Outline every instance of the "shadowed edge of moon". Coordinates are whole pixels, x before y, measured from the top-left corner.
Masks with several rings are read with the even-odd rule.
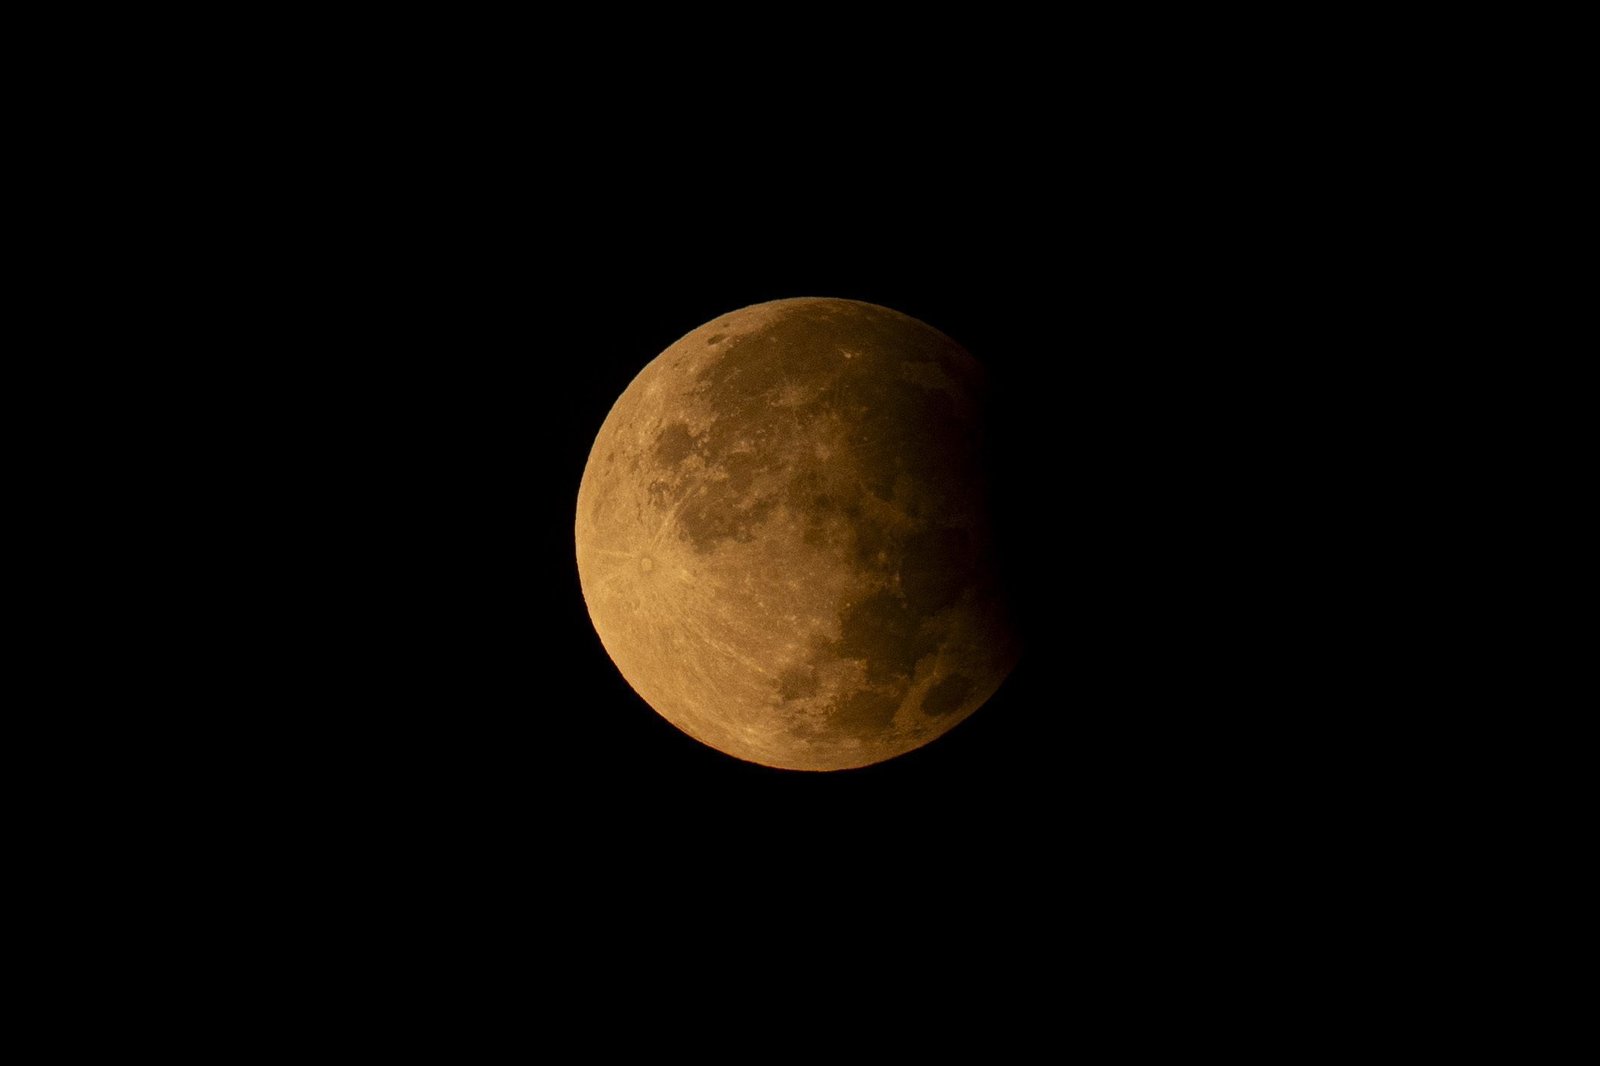
[[[996,601],[976,455],[981,373],[973,359],[941,333],[889,310],[847,301],[782,301],[736,311],[692,332],[662,353],[630,384],[599,433],[580,490],[577,530],[581,579],[597,632],[630,683],[662,715],[689,734],[738,758],[793,769],[841,769],[889,759],[939,736],[986,701],[1016,661],[1016,642]],[[612,557],[637,557],[633,581],[665,588],[662,555],[675,555],[665,566],[689,575],[696,593],[654,604],[653,629],[677,630],[679,655],[713,655],[719,639],[689,640],[707,633],[746,634],[753,662],[772,662],[763,700],[720,706],[715,686],[688,700],[681,695],[701,676],[730,676],[726,663],[701,663],[660,651],[635,656],[625,642],[662,640],[639,623],[641,596],[614,596],[602,574]],[[768,567],[832,567],[825,577],[844,590],[828,605],[806,600],[808,630],[800,653],[772,656],[766,616],[733,591],[737,566],[748,571],[759,548]],[[632,502],[638,525],[604,521]],[[765,574],[750,586],[774,595],[778,583]],[[718,590],[724,601],[707,608],[705,589]]]

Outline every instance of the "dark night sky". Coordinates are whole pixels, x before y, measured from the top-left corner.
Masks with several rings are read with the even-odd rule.
[[[1044,217],[975,216],[970,210],[895,218],[802,217],[771,223],[739,213],[697,228],[697,235],[670,234],[602,267],[606,283],[576,298],[587,325],[569,332],[572,348],[539,360],[562,375],[547,498],[541,491],[540,568],[550,581],[548,634],[558,650],[544,670],[558,670],[567,694],[557,729],[543,736],[565,773],[589,766],[596,793],[617,800],[644,819],[666,818],[680,806],[701,810],[716,825],[753,821],[831,828],[835,840],[870,841],[895,823],[902,838],[936,840],[964,825],[974,844],[1002,833],[1065,833],[1085,801],[1087,777],[1109,775],[1116,741],[1097,726],[1138,680],[1108,683],[1107,641],[1087,615],[1090,586],[1116,582],[1084,535],[1105,492],[1094,463],[1110,450],[1088,427],[1104,427],[1125,399],[1105,382],[1103,341],[1110,317],[1104,288],[1058,252],[1065,237]],[[576,488],[590,444],[612,402],[639,369],[678,336],[721,312],[763,300],[802,295],[838,296],[877,302],[920,318],[952,335],[987,365],[998,387],[996,487],[1009,533],[1005,561],[1022,595],[1032,648],[992,701],[945,737],[906,756],[862,770],[820,775],[779,771],[739,762],[681,735],[630,691],[606,656],[586,617],[571,554],[571,517]],[[1123,461],[1138,443],[1121,444]]]
[[[1138,600],[1149,588],[1127,568],[1129,549],[1152,532],[1143,522],[1121,525],[1119,506],[1140,501],[1148,487],[1118,481],[1145,447],[1155,358],[1132,350],[1140,322],[1112,274],[1136,264],[1097,260],[1046,214],[921,203],[894,211],[800,212],[698,201],[668,226],[652,204],[647,218],[530,219],[513,249],[484,234],[463,247],[485,258],[449,261],[450,239],[427,245],[422,278],[381,297],[381,311],[402,315],[395,358],[366,398],[381,440],[400,446],[384,465],[413,503],[402,524],[417,577],[400,597],[443,648],[405,661],[423,674],[403,702],[421,707],[432,694],[456,710],[431,726],[426,712],[411,715],[424,745],[430,727],[457,759],[444,773],[454,787],[522,789],[535,775],[590,814],[603,807],[648,822],[685,803],[702,805],[737,820],[766,803],[778,817],[827,816],[867,825],[891,812],[1025,809],[1030,818],[1067,801],[1083,771],[1104,774],[1108,755],[1082,739],[1147,679],[1110,675],[1132,656],[1110,631],[1137,620],[1133,605],[1103,596],[1113,585]],[[935,744],[877,767],[829,775],[789,774],[741,763],[680,735],[632,693],[605,655],[582,605],[571,540],[575,495],[589,447],[611,404],[641,367],[679,336],[717,314],[763,300],[804,294],[876,301],[920,318],[959,340],[990,369],[1003,400],[997,485],[1013,535],[1005,560],[1029,597],[1032,648],[1007,685],[980,711]]]
[[[1370,655],[1358,630],[1320,635],[1315,666],[1299,619],[1321,610],[1311,575],[1337,573],[1334,548],[1302,546],[1339,516],[1327,513],[1294,425],[1352,364],[1334,320],[1362,280],[1311,288],[1299,266],[1334,241],[1305,220],[1339,217],[1298,190],[1267,129],[1259,162],[1214,133],[1215,115],[1173,121],[1189,89],[1174,89],[1135,122],[1100,101],[1134,86],[1077,83],[982,100],[933,57],[896,98],[771,102],[752,121],[652,104],[648,79],[602,102],[579,80],[539,72],[538,57],[486,66],[474,48],[468,87],[447,107],[430,77],[416,96],[339,111],[314,92],[283,153],[241,153],[259,188],[223,188],[188,257],[200,281],[171,289],[172,320],[196,318],[204,357],[172,387],[219,424],[178,444],[220,457],[194,494],[205,514],[179,535],[226,546],[214,595],[250,616],[245,635],[220,624],[201,666],[247,696],[242,714],[223,700],[171,741],[195,782],[163,783],[179,812],[218,812],[195,854],[240,841],[273,900],[299,896],[348,925],[322,894],[343,891],[351,914],[386,914],[374,938],[407,953],[418,918],[455,940],[463,930],[541,979],[551,973],[542,942],[571,932],[604,967],[601,990],[618,976],[596,933],[723,928],[782,962],[817,949],[851,960],[896,936],[946,950],[961,915],[975,945],[1050,945],[1044,963],[1066,962],[1088,927],[1122,957],[1128,929],[1218,930],[1212,899],[1247,911],[1320,810],[1346,803],[1361,781],[1323,789],[1335,740],[1356,734],[1329,662]],[[837,296],[888,305],[946,332],[989,368],[1000,397],[995,487],[1029,642],[1022,663],[989,703],[932,745],[874,767],[822,775],[742,763],[683,736],[634,694],[607,657],[583,607],[572,542],[576,494],[588,450],[610,406],[640,368],[690,328],[749,303],[794,296]],[[858,921],[866,941],[831,940],[830,910]],[[213,505],[215,485],[247,487],[235,511]],[[743,92],[711,62],[720,98]],[[910,105],[941,85],[950,99]]]
[[[1244,801],[1231,782],[1257,718],[1199,709],[1237,707],[1243,650],[1223,638],[1235,611],[1215,546],[1261,534],[1255,525],[1236,536],[1226,475],[1232,430],[1215,405],[1240,372],[1238,295],[1189,214],[1112,175],[1066,198],[1063,173],[1022,165],[980,180],[933,168],[922,186],[857,186],[836,176],[825,197],[794,184],[768,195],[674,194],[623,180],[590,188],[572,174],[537,198],[517,199],[517,187],[462,190],[421,229],[395,234],[379,218],[356,235],[369,282],[341,291],[339,249],[327,253],[328,290],[346,293],[341,320],[385,322],[384,337],[330,383],[330,412],[359,407],[365,417],[327,480],[331,504],[360,512],[362,533],[342,556],[378,635],[362,637],[360,673],[382,679],[383,697],[341,719],[333,743],[378,776],[374,786],[468,843],[529,834],[576,848],[674,846],[842,849],[864,855],[886,846],[972,857],[1011,839],[1030,842],[1014,856],[1114,839],[1130,824],[1168,833],[1206,796],[1209,811]],[[739,763],[680,734],[633,694],[604,653],[582,603],[571,540],[576,491],[590,445],[611,404],[641,367],[681,335],[717,314],[763,300],[806,295],[864,299],[906,312],[950,334],[990,369],[1002,400],[996,486],[1009,532],[1005,561],[1023,593],[1030,650],[988,705],[933,745],[874,767],[819,776]]]

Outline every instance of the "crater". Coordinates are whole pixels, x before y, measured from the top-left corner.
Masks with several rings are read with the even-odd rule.
[[[958,673],[950,675],[938,681],[928,690],[922,702],[923,713],[931,717],[940,717],[959,709],[972,694],[976,686],[971,678]]]
[[[773,444],[771,423],[758,412],[741,410],[714,419],[700,438],[688,438],[686,427],[680,435],[677,422],[663,431],[656,447],[659,455],[688,456],[685,440],[705,464],[704,470],[687,478],[699,487],[696,500],[678,514],[678,523],[687,538],[703,553],[725,540],[749,542],[780,501],[778,478],[786,462],[782,449]]]
[[[864,660],[868,680],[877,683],[909,678],[918,659],[936,649],[937,638],[922,632],[921,617],[893,592],[883,589],[848,607],[841,616],[841,635],[835,646],[835,653],[842,658]]]
[[[677,422],[669,425],[658,436],[655,447],[655,455],[660,462],[670,465],[675,465],[686,459],[693,450],[695,442],[685,423]]]
[[[837,700],[829,716],[830,723],[837,731],[865,739],[880,739],[891,724],[900,702],[898,696],[882,689],[865,688]]]
[[[780,699],[786,702],[815,695],[818,690],[819,684],[815,667],[808,665],[804,665],[785,670],[780,674],[778,688]]]
[[[900,588],[908,603],[915,610],[930,613],[945,608],[958,599],[966,588],[973,583],[976,560],[970,538],[964,530],[953,528],[936,528],[912,534],[905,542],[900,572]]]
[[[886,560],[895,556],[895,536],[881,523],[862,516],[859,507],[851,509],[840,508],[853,527],[852,551],[859,569],[870,572],[880,577],[888,577]]]
[[[702,497],[679,514],[678,521],[684,534],[697,551],[708,554],[723,541],[730,540],[740,543],[748,543],[754,540],[761,526],[771,514],[778,501],[773,497],[731,500],[725,495],[719,494],[713,498]]]

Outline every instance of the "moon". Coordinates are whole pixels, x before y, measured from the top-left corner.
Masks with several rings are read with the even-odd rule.
[[[579,577],[590,618],[609,656],[634,690],[674,727],[724,753],[766,766],[819,772],[865,766],[908,752],[948,732],[992,696],[1019,658],[1020,644],[997,579],[982,460],[984,376],[980,363],[949,337],[913,318],[881,306],[842,299],[806,298],[758,304],[720,316],[682,337],[646,366],[620,396],[598,432],[580,484],[574,530]]]

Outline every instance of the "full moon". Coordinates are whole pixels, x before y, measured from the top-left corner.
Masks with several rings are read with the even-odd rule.
[[[589,614],[606,651],[635,692],[679,730],[731,756],[772,767],[822,771],[866,766],[905,753],[946,733],[991,697],[1017,661],[1020,646],[997,580],[982,458],[984,379],[980,363],[947,336],[914,318],[871,304],[839,299],[792,299],[754,305],[719,317],[684,336],[644,367],[616,402],[598,433],[579,487],[575,532],[578,571]]]

